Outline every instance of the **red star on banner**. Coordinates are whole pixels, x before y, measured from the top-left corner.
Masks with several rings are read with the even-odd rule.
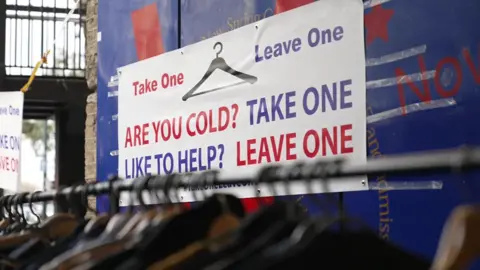
[[[367,45],[371,44],[376,38],[379,38],[386,42],[388,41],[388,24],[394,13],[394,10],[388,9],[384,9],[381,4],[376,6],[371,9],[371,13],[365,14],[364,19],[365,26],[367,34],[366,41]]]

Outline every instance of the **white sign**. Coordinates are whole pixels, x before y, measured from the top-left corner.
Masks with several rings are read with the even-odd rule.
[[[364,163],[366,159],[366,100],[363,7],[361,0],[322,0],[258,22],[178,50],[124,67],[119,70],[119,175],[129,179],[151,174],[169,174],[173,172],[196,172],[211,169],[221,169],[220,178],[253,177],[261,167],[270,163],[285,163],[343,156],[353,163]],[[369,189],[364,178],[352,178],[314,186],[313,192],[337,192]],[[211,187],[235,194],[240,197],[252,197],[257,195],[252,186],[240,187]],[[307,192],[304,184],[291,186],[291,193],[299,194]],[[184,201],[193,200],[190,190],[180,194]],[[263,188],[259,191],[261,196],[272,196],[272,190]],[[276,191],[278,195],[284,193],[283,183]]]
[[[21,168],[20,167],[20,154],[22,138],[23,105],[24,101],[24,94],[20,91],[13,92],[0,92],[0,187],[9,191],[16,192],[19,188]]]

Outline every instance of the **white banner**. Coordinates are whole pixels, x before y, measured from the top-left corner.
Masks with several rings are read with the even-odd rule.
[[[16,91],[14,92],[0,92],[0,187],[9,191],[17,192],[19,188],[21,170],[20,163],[22,136],[23,107],[24,99],[24,94],[20,91]]]
[[[353,163],[364,163],[366,159],[366,100],[363,7],[361,0],[322,0],[258,22],[184,48],[124,67],[119,70],[119,174],[130,180],[148,174],[169,174],[173,172],[196,172],[211,169],[221,169],[220,178],[255,176],[261,166],[277,162],[282,163],[343,156]],[[366,178],[353,178],[340,181],[331,181],[326,185],[316,185],[310,192],[336,192],[368,189]],[[272,189],[254,190],[251,186],[241,187],[216,186],[211,188],[233,193],[240,197],[272,196]],[[304,184],[291,186],[291,193],[299,194],[308,192]],[[185,201],[193,200],[191,192],[183,190],[179,195]],[[285,187],[276,188],[276,195],[283,194]]]

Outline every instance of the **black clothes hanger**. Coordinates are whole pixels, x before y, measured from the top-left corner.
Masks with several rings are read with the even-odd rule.
[[[273,244],[288,236],[298,223],[305,219],[307,215],[303,209],[297,204],[293,202],[283,201],[277,201],[272,205],[261,210],[246,218],[239,229],[232,236],[232,244],[227,246],[223,249],[214,253],[208,253],[200,254],[178,265],[175,269],[199,269],[203,267],[211,266],[217,269],[222,269],[235,264],[261,249],[265,247]],[[286,180],[288,175],[275,175],[279,173],[279,166],[269,166],[261,171],[259,175],[259,181],[266,183],[276,177],[282,177]],[[274,195],[276,193],[271,182],[269,187]]]
[[[302,220],[290,231],[289,235],[284,235],[284,238],[268,246],[264,246],[264,250],[258,250],[253,256],[245,257],[221,269],[242,269],[246,267],[258,267],[258,269],[262,269],[270,264],[276,259],[294,254],[309,244],[317,235],[333,225],[338,221],[343,222],[343,214],[339,211],[340,217],[330,211],[331,204],[324,204],[320,199],[314,198],[320,209],[325,208],[324,214],[320,217],[314,218],[310,217]],[[306,183],[307,193],[314,193],[312,183],[313,179],[324,179],[323,183],[325,184],[327,171],[333,173],[338,172],[341,168],[342,162],[330,162],[332,163],[318,162],[313,166],[309,166],[303,162],[299,162],[287,168],[283,167],[272,167],[272,175],[282,175],[284,180],[286,192],[290,195],[290,185],[287,179],[303,179]],[[327,191],[327,185],[323,186]]]
[[[356,269],[360,266],[363,269],[383,269],[402,270],[406,269],[419,270],[425,270],[430,269],[430,263],[395,246],[386,242],[379,238],[373,233],[368,231],[350,232],[340,232],[326,231],[321,234],[305,249],[297,254],[286,254],[273,263],[270,261],[266,266],[263,256],[259,256],[249,264],[251,270],[264,269],[318,269],[318,263],[321,262],[328,269]],[[244,268],[229,268],[232,269],[246,269]]]
[[[118,238],[122,238],[126,236],[127,231],[131,231],[132,227],[139,223],[142,213],[134,213],[134,209],[133,205],[135,204],[133,197],[134,195],[140,206],[144,210],[148,210],[148,206],[145,202],[143,198],[142,193],[144,190],[148,190],[148,185],[150,180],[155,177],[147,176],[135,182],[133,188],[132,193],[129,200],[129,205],[127,209],[128,216],[127,223],[122,227],[127,230],[118,232]],[[104,269],[112,269],[114,268],[135,255],[135,250],[131,248],[128,248],[115,254],[104,258],[96,262],[92,262],[91,264],[84,268],[89,270]],[[143,235],[136,235],[135,238],[139,238]],[[162,176],[164,179],[168,176]]]
[[[38,254],[51,254],[51,246],[43,240],[38,238],[34,238],[29,241],[23,245],[16,249],[10,253],[9,257],[16,261],[25,262],[23,261],[28,261],[29,258],[34,257]],[[74,236],[78,230],[82,229],[86,222],[82,222],[83,217],[81,207],[78,202],[78,196],[74,196],[74,191],[77,186],[72,186],[70,193],[66,195],[66,199],[67,205],[70,209],[65,209],[75,215],[79,221],[79,225],[73,232]],[[65,239],[61,239],[59,244],[63,243],[67,240],[70,241],[74,238],[72,235],[68,235]],[[32,194],[30,202],[31,203],[36,194]],[[35,230],[35,226],[30,229]]]
[[[52,265],[49,267],[64,267],[59,265],[74,263],[83,256],[91,256],[87,254],[93,254],[99,250],[104,250],[107,252],[114,250],[115,254],[120,251],[116,251],[119,247],[122,251],[127,249],[124,242],[117,241],[124,237],[119,237],[118,233],[122,232],[125,228],[130,226],[131,215],[125,214],[118,214],[110,220],[105,229],[100,235],[93,240],[86,237],[85,241],[79,241],[75,248],[68,253],[63,253],[63,258],[56,262],[56,266]],[[134,190],[139,198],[141,198],[141,191],[145,189],[144,183],[148,183],[143,179],[140,181],[135,182]],[[114,204],[117,203],[116,198],[118,198],[119,190],[111,181],[109,184],[110,195],[115,198]],[[105,260],[101,258],[96,259],[91,261],[88,267],[95,267],[98,263],[102,264]],[[90,232],[85,232],[84,235],[90,235]],[[107,253],[107,256],[111,256],[114,254]],[[126,242],[129,243],[130,239]],[[124,257],[119,259],[125,259]]]
[[[83,232],[85,226],[87,222],[85,221],[80,223],[73,233],[67,237],[59,241],[55,245],[44,248],[38,252],[35,253],[21,259],[22,265],[18,270],[35,270],[39,269],[44,264],[50,261],[67,250],[71,249],[75,246],[77,242],[84,238],[85,236]]]
[[[258,252],[251,257],[229,268],[223,268],[226,269],[243,269],[246,267],[252,267],[255,269],[265,269],[269,267],[279,260],[282,260],[286,257],[290,257],[294,255],[301,254],[316,238],[318,236],[329,228],[333,228],[336,222],[340,221],[342,219],[329,217],[324,217],[315,219],[311,218],[306,219],[295,227],[288,236],[274,244],[265,248],[265,249]],[[342,231],[344,228],[342,225]]]
[[[113,240],[118,232],[122,230],[125,224],[127,224],[130,218],[130,215],[123,214],[119,214],[120,210],[119,203],[120,193],[116,186],[114,185],[116,181],[120,181],[120,178],[116,176],[110,176],[108,181],[109,185],[109,209],[110,217],[107,224],[103,224],[94,229],[93,235],[99,233],[98,237],[95,241],[99,244],[105,243]],[[82,245],[90,245],[90,226],[87,226],[87,230],[86,233],[88,236],[86,240]],[[97,231],[101,230],[101,232]]]
[[[108,181],[109,195],[109,214],[107,215],[98,216],[90,221],[87,225],[85,229],[86,239],[92,238],[89,236],[97,236],[101,234],[105,231],[106,227],[110,225],[110,229],[111,231],[114,224],[123,225],[119,222],[125,222],[126,216],[122,216],[122,220],[118,220],[121,218],[117,215],[119,211],[119,191],[114,184],[120,179],[115,176],[111,176]],[[96,210],[92,209],[88,206],[88,201],[87,192],[89,185],[85,185],[82,191],[82,200],[86,205],[87,209],[97,214]],[[115,223],[111,222],[111,218],[116,215]],[[104,238],[108,238],[105,233],[103,235]],[[117,227],[121,229],[121,226]]]
[[[72,187],[70,193],[66,195],[66,200],[70,209],[64,209],[76,215],[76,216],[79,221],[78,225],[72,233],[66,237],[58,241],[55,245],[46,247],[42,246],[42,242],[37,239],[33,239],[26,244],[10,254],[10,257],[22,262],[22,266],[18,269],[39,269],[41,265],[50,261],[67,250],[68,250],[74,247],[76,243],[87,237],[83,232],[88,221],[82,219],[86,208],[82,201],[83,197],[79,198],[79,196],[73,196],[78,185]],[[31,197],[31,201],[35,197],[35,193]]]
[[[241,201],[237,198],[231,195],[216,194],[207,199],[198,207],[172,217],[156,226],[151,228],[150,232],[145,235],[143,240],[136,249],[135,255],[116,269],[127,270],[144,269],[153,263],[174,253],[179,251],[188,245],[192,243],[206,238],[212,223],[215,219],[224,213],[224,205],[227,204],[230,212],[239,218],[243,218],[245,214]]]
[[[365,228],[358,230],[333,230],[334,222],[326,222],[322,224],[314,220],[310,220],[313,226],[303,226],[304,232],[297,227],[292,235],[298,235],[297,241],[292,241],[291,237],[283,240],[278,243],[256,253],[248,259],[237,264],[222,268],[211,268],[215,269],[248,269],[252,270],[277,269],[310,269],[320,261],[326,266],[332,266],[326,269],[355,269],[360,265],[366,269],[390,269],[399,270],[404,269],[425,270],[430,269],[430,262],[403,250],[381,239],[373,232]]]
[[[115,240],[115,236],[118,231],[122,229],[129,219],[129,215],[115,215],[116,219],[110,219],[105,225],[105,223],[98,226],[91,227],[91,221],[84,220],[79,228],[69,238],[60,245],[56,245],[51,254],[55,254],[65,256],[73,257],[86,250],[101,246]],[[119,196],[119,191],[113,182],[118,180],[118,177],[110,177],[108,186],[111,205],[110,206],[110,212],[118,214]],[[85,185],[81,192],[82,202],[85,202],[88,185]],[[58,257],[48,255],[49,260],[42,260],[44,264]],[[63,250],[56,248],[58,246],[64,246]],[[24,268],[27,269],[39,269],[37,268]],[[35,265],[41,265],[34,261]]]
[[[216,89],[195,94],[195,91],[212,75],[214,71],[218,69],[228,73],[253,85],[258,79],[257,77],[247,74],[241,72],[234,69],[229,66],[223,58],[219,56],[223,50],[223,45],[220,41],[214,44],[214,51],[219,46],[219,50],[216,55],[216,59],[213,59],[208,69],[204,75],[198,83],[182,97],[182,101],[187,101],[189,98],[200,95],[224,89],[225,87],[216,88]]]
[[[270,223],[266,223],[263,231],[257,231],[257,235],[250,235],[250,242],[247,235],[243,235],[236,244],[236,247],[229,247],[228,249],[209,256],[198,257],[197,261],[193,260],[189,263],[188,268],[184,268],[185,263],[176,269],[195,269],[197,266],[202,267],[207,267],[214,269],[228,269],[239,264],[244,261],[268,248],[284,241],[290,237],[292,233],[301,223],[309,220],[308,216],[298,204],[291,202],[278,202],[263,212],[267,213],[270,211],[271,216],[276,209],[276,217],[265,215],[265,221]],[[274,179],[283,180],[287,194],[291,194],[289,180],[294,179],[303,179],[308,172],[303,163],[297,163],[289,167],[281,166],[270,166],[264,169],[260,174],[259,178],[262,182],[273,181]],[[273,187],[273,183],[269,183],[274,195],[276,193]],[[258,229],[261,225],[253,224],[252,228]],[[263,217],[260,211],[259,218]],[[242,267],[238,269],[248,269]]]
[[[299,220],[305,218],[306,214],[301,207],[294,203],[283,201],[279,201],[251,215],[242,223],[240,228],[231,235],[232,239],[231,243],[220,250],[215,252],[210,252],[206,250],[187,260],[177,265],[174,269],[199,269],[213,267],[213,269],[222,269],[247,257],[266,246],[270,245],[279,241],[290,233],[296,225]],[[286,215],[292,215],[289,219]]]
[[[323,218],[307,219],[293,230],[292,234],[284,240],[257,253],[243,262],[227,269],[291,269],[293,264],[302,269],[309,269],[315,261],[330,262],[324,265],[331,265],[336,269],[353,269],[360,265],[366,269],[430,269],[430,263],[406,252],[382,240],[360,222],[349,222],[350,225],[360,225],[361,230],[346,230],[345,226],[341,226],[340,230],[333,230],[337,221],[343,224],[354,219],[348,219],[340,213],[340,217],[328,216]],[[302,167],[302,178],[309,182],[314,178],[325,179],[327,171],[334,173],[340,171],[342,163],[332,163],[328,166],[315,166],[316,170],[306,167]]]
[[[171,203],[168,193],[170,188],[169,184],[170,180],[172,180],[176,177],[173,175],[165,175],[163,176],[155,176],[157,177],[150,176],[141,179],[134,184],[134,192],[141,207],[146,210],[147,206],[144,201],[142,195],[141,196],[143,190],[147,190],[148,188],[149,181],[155,178],[159,178],[164,180],[165,184],[162,190],[164,194],[164,204],[168,204]],[[135,256],[136,250],[132,247],[112,256],[110,256],[88,267],[88,270],[93,270],[112,269],[126,261]],[[132,215],[134,211],[133,207],[134,203],[133,196],[130,196],[129,206],[127,208],[127,212]],[[159,196],[157,192],[152,192],[158,202],[162,201]],[[137,238],[141,239],[143,235],[145,235],[149,228],[141,233],[143,234],[137,235]],[[178,201],[181,200],[177,197]]]
[[[18,263],[32,255],[42,251],[46,248],[48,248],[48,244],[44,241],[37,238],[33,238],[19,246],[10,252],[8,256],[10,260]],[[24,229],[28,231],[33,230],[37,227],[28,225],[23,209],[23,205],[20,203],[23,198],[29,194],[27,193],[23,193],[18,195],[15,203],[15,208],[17,212],[20,216],[20,225],[16,225],[22,227],[12,228],[12,230],[17,232]],[[31,197],[30,204],[33,200]]]
[[[134,257],[137,251],[133,248],[128,248],[114,255],[106,257],[99,261],[89,266],[85,269],[92,270],[113,269],[118,266],[123,264],[126,261]],[[134,214],[134,203],[133,195],[136,195],[137,200],[142,208],[146,209],[147,207],[143,199],[142,195],[142,191],[146,188],[151,177],[144,177],[134,183],[133,189],[133,193],[131,194],[126,212],[129,216],[126,225],[131,221],[131,218],[139,217]],[[136,235],[137,239],[142,237],[144,235]],[[141,232],[145,235],[148,230],[148,227],[146,231]],[[167,179],[167,176],[163,176],[160,178]]]

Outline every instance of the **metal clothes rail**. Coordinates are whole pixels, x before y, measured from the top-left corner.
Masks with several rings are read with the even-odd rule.
[[[383,157],[376,159],[369,159],[365,165],[345,165],[342,159],[327,161],[300,162],[290,166],[267,166],[261,170],[257,178],[218,179],[216,170],[195,174],[176,174],[164,176],[156,176],[146,177],[130,180],[121,180],[113,177],[110,181],[71,187],[56,191],[50,191],[24,195],[19,197],[17,203],[25,203],[51,201],[74,194],[95,195],[114,195],[118,198],[120,192],[138,190],[162,190],[166,191],[177,188],[194,188],[202,186],[229,184],[241,185],[290,181],[320,181],[324,179],[335,179],[354,176],[386,174],[392,176],[415,174],[416,175],[426,175],[434,173],[462,173],[480,168],[480,147],[463,147],[455,149],[414,153]]]

